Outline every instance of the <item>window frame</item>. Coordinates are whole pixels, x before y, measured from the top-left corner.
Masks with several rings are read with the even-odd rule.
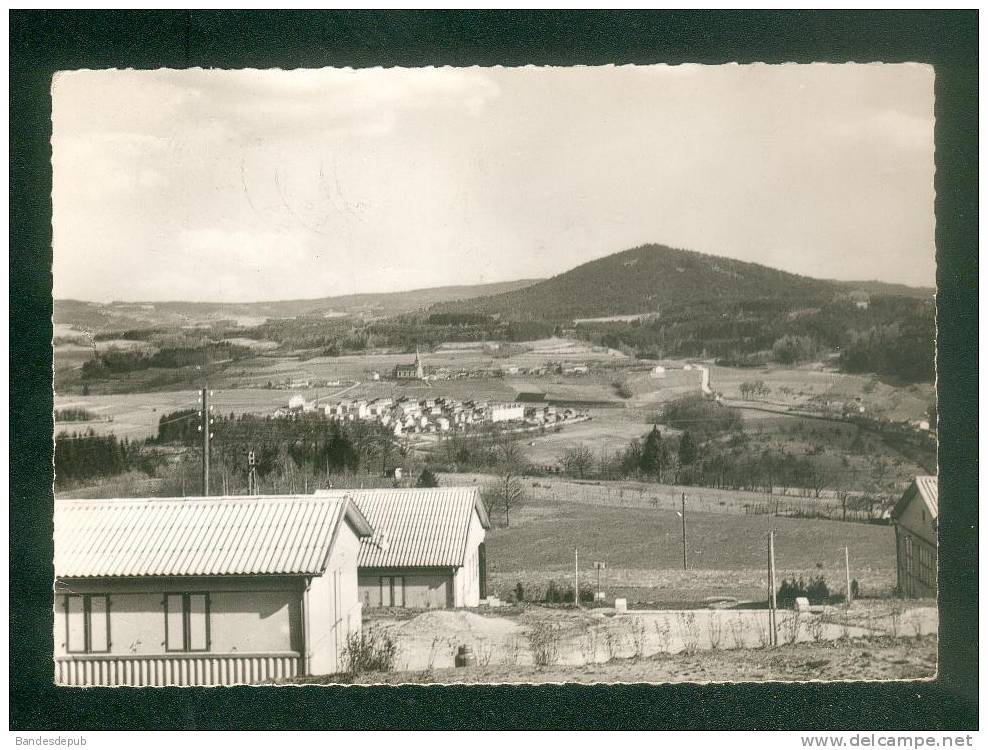
[[[209,592],[203,591],[189,591],[187,592],[166,592],[163,596],[162,603],[164,615],[165,635],[165,652],[170,653],[208,653],[211,649],[211,605]],[[200,649],[191,648],[192,637],[191,624],[191,616],[192,612],[191,601],[192,596],[202,596],[204,600],[205,647]],[[174,647],[171,641],[169,629],[169,610],[168,603],[170,597],[181,597],[182,605],[182,621],[181,643],[180,647]]]
[[[407,608],[406,600],[405,575],[382,575],[378,577],[378,586],[380,594],[381,607],[394,608]],[[388,596],[388,604],[384,604],[386,591]],[[395,603],[400,595],[401,603],[399,604]]]
[[[70,654],[107,654],[111,652],[112,646],[110,612],[111,599],[109,594],[65,594],[63,600],[63,610],[65,614],[65,644],[66,652]],[[92,649],[92,598],[104,598],[104,607],[106,642],[106,648],[99,650]],[[72,640],[70,636],[71,630],[69,601],[74,598],[81,599],[83,604],[82,612],[83,626],[83,643],[81,649],[73,647]]]

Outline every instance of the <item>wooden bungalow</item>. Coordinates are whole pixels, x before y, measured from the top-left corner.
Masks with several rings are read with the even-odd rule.
[[[938,481],[936,476],[917,476],[892,511],[891,516],[895,525],[897,568],[897,588],[900,594],[910,597],[926,597],[935,598],[937,594],[937,529],[938,507]]]
[[[326,490],[319,493],[340,497],[349,496],[375,529],[373,537],[362,539],[358,564],[358,578],[361,601],[365,607],[441,608],[460,607],[476,607],[486,595],[486,550],[484,540],[490,524],[477,487],[444,487],[438,488],[344,490]]]
[[[372,536],[372,527],[353,503],[342,497],[284,496],[90,500],[56,500],[55,509],[54,655],[56,683],[64,685],[211,685],[254,684],[304,674],[326,674],[340,671],[347,638],[361,629],[361,608],[357,585],[357,561],[361,540]]]

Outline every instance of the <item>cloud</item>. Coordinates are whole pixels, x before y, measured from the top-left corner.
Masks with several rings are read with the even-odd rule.
[[[405,112],[444,110],[476,116],[501,93],[498,84],[478,69],[429,68],[409,69],[325,69],[307,70],[235,70],[77,71],[57,76],[53,89],[57,102],[53,116],[55,132],[137,133],[180,137],[210,129],[231,137],[248,139],[279,134],[294,138],[307,131],[363,133],[370,136],[388,134]],[[100,100],[103,106],[96,108],[85,106],[87,98]]]
[[[909,261],[887,264],[889,277],[928,283],[931,276],[933,73],[908,66],[688,66],[684,67],[336,69],[289,71],[81,71],[56,76],[53,112],[55,269],[58,293],[82,298],[265,299],[406,288],[542,275],[648,240],[752,260],[776,263],[775,249],[797,248],[787,268],[829,276],[873,274],[869,259],[900,257]],[[837,258],[847,248],[854,249],[854,264]]]

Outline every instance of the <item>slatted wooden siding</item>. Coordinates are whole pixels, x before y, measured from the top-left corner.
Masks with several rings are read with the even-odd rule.
[[[71,686],[195,686],[256,684],[296,676],[301,673],[301,659],[297,654],[276,653],[255,655],[227,654],[196,655],[180,654],[126,657],[120,656],[86,656],[60,657],[55,659],[55,680],[57,684]]]

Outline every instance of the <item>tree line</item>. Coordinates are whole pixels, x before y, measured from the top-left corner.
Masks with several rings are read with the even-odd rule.
[[[155,368],[174,369],[203,364],[209,361],[242,359],[253,354],[250,348],[226,342],[215,342],[203,346],[189,347],[166,347],[153,352],[142,350],[129,350],[112,348],[85,362],[82,367],[82,375],[84,379],[93,380],[109,377],[113,375]]]
[[[132,443],[125,438],[121,440],[112,434],[100,435],[90,429],[84,432],[59,433],[55,436],[54,453],[54,467],[56,483],[60,486],[72,481],[113,476],[136,469],[146,470],[154,463],[153,459],[144,453],[139,443]]]

